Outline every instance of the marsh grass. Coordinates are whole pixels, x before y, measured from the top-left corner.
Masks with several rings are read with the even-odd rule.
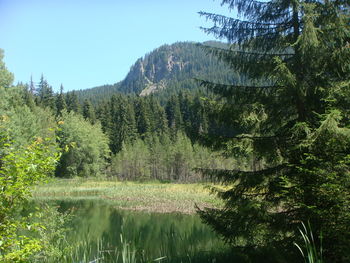
[[[302,229],[299,229],[299,231],[303,240],[304,244],[304,249],[298,244],[294,242],[294,244],[298,249],[300,252],[306,263],[323,263],[323,258],[322,253],[323,255],[322,240],[322,234],[320,239],[321,243],[319,249],[316,244],[312,230],[310,225],[308,222],[308,226],[307,228],[303,222],[302,223]]]
[[[139,210],[153,212],[170,212],[191,213],[195,213],[195,205],[202,207],[207,207],[220,206],[222,201],[210,194],[210,190],[203,184],[174,184],[155,182],[122,182],[114,180],[84,179],[54,179],[47,184],[40,185],[33,190],[33,198],[39,200],[81,200],[94,199],[92,200],[102,199],[107,200],[112,203],[115,207],[123,209]]]
[[[67,245],[58,248],[66,251],[67,252],[59,257],[46,257],[34,262],[53,263],[137,263],[149,263],[153,262],[170,263],[195,263],[216,262],[221,263],[228,262],[227,259],[233,257],[221,248],[211,251],[200,251],[189,247],[184,251],[182,251],[183,247],[180,249],[178,244],[180,244],[182,237],[171,230],[169,230],[169,234],[165,234],[163,241],[165,242],[164,246],[161,246],[159,251],[163,256],[155,257],[135,243],[126,238],[125,234],[120,234],[120,245],[114,246],[102,239],[94,241],[89,240],[89,236],[84,240],[67,248]]]

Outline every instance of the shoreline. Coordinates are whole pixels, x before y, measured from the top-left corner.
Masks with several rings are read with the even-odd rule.
[[[67,200],[71,201],[78,200],[104,200],[111,203],[115,207],[119,209],[161,213],[173,213],[192,214],[196,213],[196,205],[200,208],[209,207],[220,207],[222,204],[219,199],[210,193],[209,184],[199,183],[178,183],[140,182],[120,181],[107,179],[87,178],[78,178],[74,179],[51,179],[48,183],[40,185],[34,188],[32,192],[34,200]]]

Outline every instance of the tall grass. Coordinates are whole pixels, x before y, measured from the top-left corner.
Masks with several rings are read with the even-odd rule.
[[[139,210],[154,212],[177,212],[189,214],[196,212],[195,203],[200,207],[216,207],[221,205],[222,203],[218,198],[210,194],[210,190],[206,188],[204,184],[167,184],[156,182],[141,183],[135,182],[121,182],[114,180],[82,179],[55,179],[47,184],[38,186],[33,191],[33,200],[106,200],[116,207],[124,209]]]
[[[323,259],[322,254],[323,254],[322,241],[322,233],[320,239],[321,241],[320,248],[317,247],[312,231],[310,224],[309,222],[307,228],[303,222],[302,223],[302,229],[299,228],[299,231],[303,240],[304,244],[304,250],[301,246],[294,242],[294,244],[298,249],[303,257],[305,262],[310,263],[323,263]]]
[[[172,229],[167,235],[165,232],[159,252],[161,256],[155,256],[135,243],[129,241],[124,234],[120,234],[120,243],[118,246],[109,244],[106,240],[100,239],[92,242],[88,237],[84,240],[76,244],[71,245],[69,248],[63,246],[59,248],[67,252],[59,257],[46,257],[34,262],[51,263],[133,263],[149,263],[153,262],[164,263],[198,263],[227,262],[227,258],[232,258],[225,250],[211,251],[200,251],[188,246],[186,251],[179,251],[183,249],[178,247],[183,237],[180,234],[174,233]]]

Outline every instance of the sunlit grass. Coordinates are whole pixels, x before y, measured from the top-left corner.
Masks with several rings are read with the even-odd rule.
[[[103,199],[113,203],[116,207],[124,209],[142,210],[156,212],[170,212],[195,213],[195,205],[202,207],[212,207],[221,205],[221,201],[213,195],[210,194],[210,190],[203,184],[173,184],[154,182],[122,182],[114,180],[88,179],[52,179],[49,183],[38,186],[33,191],[33,195],[35,199],[59,200]]]

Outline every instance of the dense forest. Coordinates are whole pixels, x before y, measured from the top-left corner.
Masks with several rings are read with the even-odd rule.
[[[49,127],[56,129],[55,133],[51,132],[51,136],[56,136],[57,147],[61,149],[60,159],[55,172],[55,176],[67,178],[78,176],[82,177],[97,176],[111,176],[123,179],[141,180],[152,179],[166,181],[203,181],[202,172],[194,169],[204,166],[208,168],[225,168],[233,159],[226,158],[198,143],[199,135],[218,129],[216,121],[209,118],[210,106],[205,98],[208,94],[193,77],[194,71],[210,80],[209,72],[223,72],[222,67],[217,61],[204,63],[202,60],[212,61],[208,55],[200,61],[204,51],[194,43],[177,43],[170,46],[163,46],[137,61],[117,91],[112,88],[106,93],[106,89],[97,88],[83,92],[65,92],[62,84],[59,93],[55,92],[43,75],[38,81],[31,80],[26,84],[19,84],[13,88],[8,84],[3,89],[2,101],[4,105],[1,109],[2,116],[9,116],[9,123],[16,131],[12,139],[18,143],[23,143],[37,137],[51,137],[44,134]],[[148,89],[150,85],[142,81],[136,85],[136,79],[151,79],[155,83],[162,83],[166,86],[159,91],[155,90],[152,94],[135,94],[136,90],[128,92],[127,85],[134,87],[141,93]],[[148,70],[140,70],[140,64]],[[95,98],[93,102],[89,99],[89,95]],[[229,79],[227,74],[222,80]],[[211,80],[218,80],[218,76]],[[30,116],[17,116],[26,114]],[[202,66],[198,68],[202,61]]]

